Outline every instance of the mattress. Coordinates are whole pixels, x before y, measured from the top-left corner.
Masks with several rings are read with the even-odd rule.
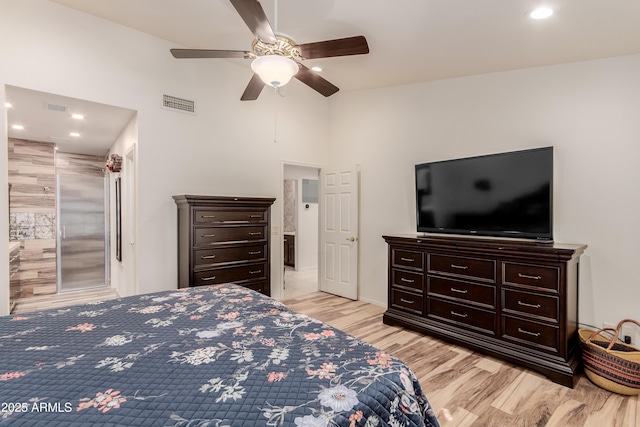
[[[0,318],[0,425],[114,426],[317,426],[371,427],[376,426],[439,426],[434,413],[416,377],[409,367],[391,355],[313,318],[290,310],[278,301],[237,285],[224,284],[162,292]]]

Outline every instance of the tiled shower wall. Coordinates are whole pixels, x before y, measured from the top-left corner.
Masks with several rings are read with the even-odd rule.
[[[285,179],[284,182],[283,221],[283,232],[295,232],[295,211],[296,207],[295,203],[296,193],[296,180]]]
[[[57,293],[56,263],[56,174],[89,175],[104,176],[104,159],[99,157],[60,153],[56,153],[54,144],[9,138],[8,143],[8,178],[12,186],[10,194],[10,240],[21,240],[21,265],[19,273],[20,286],[22,290],[21,298],[39,295],[53,294]]]

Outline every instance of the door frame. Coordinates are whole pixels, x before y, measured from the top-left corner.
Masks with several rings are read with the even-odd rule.
[[[279,203],[276,201],[280,209],[280,213],[278,221],[278,230],[272,230],[272,235],[278,238],[278,249],[279,258],[277,261],[277,268],[272,268],[272,271],[276,271],[280,279],[275,281],[277,286],[274,290],[274,281],[272,279],[271,296],[278,300],[284,299],[284,243],[283,239],[284,219],[284,179],[285,166],[305,167],[318,170],[318,174],[322,173],[323,166],[318,164],[314,164],[285,160],[281,160],[281,170],[279,196]],[[318,273],[316,280],[319,285],[319,273],[320,249],[318,240],[318,251],[317,255]],[[298,253],[298,247],[296,247],[296,260],[299,260]],[[296,227],[298,227],[298,216],[296,210]],[[318,234],[320,231],[320,225],[318,220]],[[319,209],[321,208],[319,199]]]

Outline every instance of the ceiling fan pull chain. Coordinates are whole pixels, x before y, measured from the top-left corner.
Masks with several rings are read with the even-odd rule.
[[[274,87],[274,139],[273,143],[277,143],[277,110],[278,86]]]
[[[274,0],[274,33],[277,33],[278,29],[278,0]]]

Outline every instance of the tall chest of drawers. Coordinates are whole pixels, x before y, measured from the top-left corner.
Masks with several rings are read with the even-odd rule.
[[[235,283],[258,291],[270,296],[270,208],[275,198],[265,198],[179,195],[173,197],[178,207],[178,279],[180,288],[225,283]]]
[[[464,238],[401,236],[384,236],[389,248],[388,282],[389,286],[388,309],[384,316],[384,323],[401,326],[424,332],[541,372],[557,383],[573,387],[579,363],[578,320],[578,270],[579,258],[587,246],[561,244]]]

